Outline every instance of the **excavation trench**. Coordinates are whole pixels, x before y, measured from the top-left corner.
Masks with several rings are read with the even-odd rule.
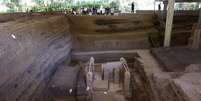
[[[58,70],[53,78],[49,88],[51,93],[54,97],[52,98],[56,101],[61,101],[65,100],[72,101],[78,100],[83,101],[103,101],[101,100],[108,101],[129,101],[134,97],[132,93],[134,92],[137,93],[133,86],[135,85],[134,78],[134,62],[127,63],[123,65],[119,58],[119,61],[100,62],[98,63],[95,62],[91,65],[89,65],[90,61],[86,63],[80,63],[75,65],[77,66],[72,66],[72,69],[78,68],[76,73],[72,71],[74,70],[70,70],[67,65],[63,67]],[[87,71],[86,73],[86,68],[91,68],[92,70]],[[70,80],[72,83],[72,85],[69,85]],[[70,79],[67,75],[71,75]],[[126,68],[123,66],[127,66]],[[92,67],[89,66],[94,66]],[[75,75],[74,77],[72,76]]]
[[[157,40],[158,36],[162,30],[157,30],[155,25],[153,13],[143,13],[131,15],[107,16],[65,16],[61,14],[45,14],[37,13],[32,15],[22,14],[13,14],[16,16],[9,14],[1,15],[0,20],[0,101],[90,101],[185,101],[182,99],[201,99],[199,94],[196,89],[200,89],[200,65],[196,65],[200,62],[200,51],[193,51],[186,48],[178,48],[178,47],[167,49],[162,48],[149,50],[151,47],[151,41],[154,46],[160,45],[161,40]],[[152,54],[165,65],[165,70],[157,61],[152,55]],[[179,25],[180,23],[174,27],[178,30],[186,28]],[[94,67],[90,72],[85,71],[87,67]],[[89,66],[90,60],[93,56],[94,62]],[[125,59],[123,66],[122,63],[121,58]],[[180,33],[178,39],[183,39]],[[182,44],[187,42],[186,41],[180,40]],[[125,63],[128,69],[124,69]],[[177,44],[177,35],[175,39]],[[129,68],[129,74],[126,72]],[[93,85],[89,84],[93,81]],[[185,79],[187,78],[194,78],[192,79]],[[199,100],[191,100],[195,101]]]
[[[2,15],[0,19],[0,40],[0,73],[1,77],[0,84],[0,101],[47,101],[56,100],[56,101],[63,100],[86,100],[86,96],[90,95],[86,92],[87,87],[86,84],[86,78],[83,69],[91,57],[94,57],[95,61],[95,67],[97,72],[95,77],[99,80],[97,84],[101,88],[108,89],[92,94],[94,95],[99,94],[92,100],[100,100],[103,98],[114,100],[121,100],[121,101],[134,99],[132,94],[133,86],[134,69],[135,57],[140,57],[136,51],[136,49],[146,49],[150,47],[148,39],[148,34],[157,32],[154,28],[152,18],[152,14],[145,14],[122,16],[64,16],[60,14],[45,14],[35,13],[32,15],[20,14],[16,18],[9,14]],[[126,59],[130,72],[130,93],[129,97],[124,97],[123,88],[117,84],[109,76],[106,81],[102,78],[107,76],[100,74],[104,72],[100,69],[103,64],[113,64],[115,65],[109,68],[115,68],[116,62],[119,62],[122,57]],[[114,75],[114,70],[104,69],[105,71],[110,71],[110,75]],[[110,85],[110,89],[103,85]],[[123,81],[124,78],[120,78],[119,81]]]

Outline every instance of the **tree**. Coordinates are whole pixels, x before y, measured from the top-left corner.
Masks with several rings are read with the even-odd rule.
[[[36,4],[40,5],[44,4],[44,0],[35,0]]]
[[[116,9],[120,8],[118,7],[120,6],[118,1],[116,0],[117,1],[113,1],[110,3],[110,7]]]

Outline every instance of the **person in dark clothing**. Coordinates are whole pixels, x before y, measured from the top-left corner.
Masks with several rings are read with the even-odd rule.
[[[158,5],[158,10],[161,11],[161,4]]]
[[[107,7],[105,9],[105,14],[108,15],[110,14],[110,9],[111,8]]]
[[[132,13],[134,13],[135,6],[134,2],[132,2],[131,7]]]
[[[108,15],[108,7],[106,7],[105,10],[105,15]]]
[[[92,10],[93,10],[92,13],[94,15],[98,14],[97,13],[97,8],[93,7]]]

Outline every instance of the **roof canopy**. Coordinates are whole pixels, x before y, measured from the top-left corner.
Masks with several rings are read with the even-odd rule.
[[[201,0],[175,0],[175,2],[201,2]],[[154,0],[157,1],[162,1],[167,2],[169,0]]]

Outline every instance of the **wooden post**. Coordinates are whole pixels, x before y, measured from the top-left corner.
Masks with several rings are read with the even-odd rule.
[[[171,38],[172,28],[173,21],[174,11],[174,6],[175,0],[168,0],[168,2],[167,14],[166,23],[165,35],[164,42],[164,47],[170,47]]]
[[[201,23],[201,7],[199,10],[199,18],[198,23]]]
[[[129,71],[126,71],[124,75],[124,93],[126,97],[130,97],[131,96],[130,91],[130,83],[131,75]]]
[[[200,30],[201,20],[201,9],[200,9],[198,23],[194,26],[193,30],[194,29],[193,37],[192,41],[193,40],[191,48],[195,50],[199,49],[200,45],[201,29]]]
[[[200,36],[201,30],[197,29],[195,29],[194,32],[193,38],[192,49],[196,50],[199,49],[200,43]]]

